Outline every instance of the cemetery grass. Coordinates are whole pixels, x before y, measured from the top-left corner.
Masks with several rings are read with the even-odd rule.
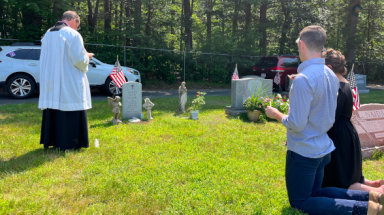
[[[54,149],[45,149],[39,144],[41,117],[42,113],[35,104],[10,105],[0,106],[0,214],[186,214],[287,214],[298,215],[303,213],[290,208],[285,187],[284,174],[286,148],[284,144],[286,140],[284,127],[277,122],[251,123],[244,117],[226,117],[223,107],[230,104],[230,97],[206,97],[207,103],[199,114],[199,120],[193,121],[180,116],[174,116],[177,106],[178,98],[153,99],[153,120],[138,124],[126,124],[114,126],[109,122],[112,117],[111,109],[106,102],[93,102],[93,107],[88,113],[90,148],[77,151],[58,152]],[[384,158],[379,156],[372,160],[365,160],[363,169],[366,178],[375,180],[384,177],[382,165]],[[376,98],[376,92],[360,96],[368,103],[369,99]],[[93,147],[95,139],[99,140],[100,148]],[[188,106],[193,98],[188,98]]]

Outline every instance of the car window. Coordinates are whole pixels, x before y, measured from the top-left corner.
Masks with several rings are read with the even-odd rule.
[[[90,60],[90,63],[94,63],[96,65],[101,65],[99,63],[93,60]]]
[[[37,60],[40,60],[40,57],[41,49],[35,49],[36,53]]]
[[[28,55],[31,50],[32,49],[20,49],[18,50],[17,50],[10,52],[7,54],[5,55],[8,57],[15,59],[23,59]]]
[[[24,60],[38,60],[36,50],[31,50],[29,54],[26,56]]]
[[[256,65],[256,67],[273,67],[277,66],[278,62],[278,58],[261,58],[261,59]]]
[[[299,65],[299,59],[297,58],[285,58],[283,63],[282,66],[287,67],[298,67]]]

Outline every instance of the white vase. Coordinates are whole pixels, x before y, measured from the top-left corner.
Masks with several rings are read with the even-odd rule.
[[[194,111],[192,110],[191,109],[190,114],[191,119],[196,120],[198,119],[198,112],[200,111],[196,110]]]

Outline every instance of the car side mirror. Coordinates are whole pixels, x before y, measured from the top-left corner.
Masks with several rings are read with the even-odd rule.
[[[90,65],[95,68],[96,68],[96,64],[92,62],[90,62]]]

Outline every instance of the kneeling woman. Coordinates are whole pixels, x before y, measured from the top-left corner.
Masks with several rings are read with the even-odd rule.
[[[365,179],[362,173],[362,158],[361,147],[358,135],[350,120],[352,115],[353,107],[353,95],[348,81],[343,77],[347,72],[345,65],[346,64],[345,57],[338,51],[329,48],[327,51],[322,53],[322,57],[325,58],[325,63],[336,75],[340,81],[340,86],[338,93],[337,106],[334,126],[328,131],[328,135],[332,140],[336,148],[331,155],[331,162],[325,166],[324,172],[323,187],[337,187],[347,189],[366,191],[374,191],[384,193],[384,181],[382,180],[372,181]]]

